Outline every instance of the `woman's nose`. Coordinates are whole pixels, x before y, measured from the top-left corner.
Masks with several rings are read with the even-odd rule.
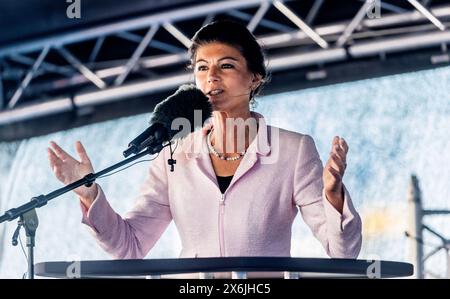
[[[216,82],[220,80],[220,75],[219,77],[218,71],[216,67],[211,67],[208,72],[207,80],[209,82],[207,83]]]

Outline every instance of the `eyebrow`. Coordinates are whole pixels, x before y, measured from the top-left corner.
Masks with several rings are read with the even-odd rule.
[[[230,56],[225,56],[227,57],[223,57],[218,60],[219,61],[225,60],[228,59],[238,62],[239,60],[235,58]],[[201,62],[209,63],[204,59],[198,59],[196,62],[196,63]]]

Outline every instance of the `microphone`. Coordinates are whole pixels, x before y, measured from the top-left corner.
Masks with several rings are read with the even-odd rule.
[[[176,135],[180,138],[184,137],[195,130],[196,123],[195,119],[198,114],[194,111],[201,111],[201,120],[200,127],[212,114],[212,106],[208,99],[194,84],[186,84],[179,87],[177,91],[173,94],[155,106],[150,122],[150,127],[135,138],[128,144],[128,148],[123,153],[124,157],[141,152],[144,149],[150,146],[155,147],[160,147],[163,142],[170,141]],[[187,119],[190,125],[190,130],[185,130],[184,125],[182,130],[172,130],[172,122],[179,118]]]

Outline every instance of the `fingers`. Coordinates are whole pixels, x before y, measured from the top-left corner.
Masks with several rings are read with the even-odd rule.
[[[344,138],[340,138],[340,139],[339,143],[341,148],[344,150],[345,154],[349,153],[348,152],[349,147]]]
[[[332,143],[332,149],[330,153],[330,157],[325,167],[324,172],[324,182],[329,185],[336,186],[341,183],[345,172],[346,166],[346,155],[348,151],[348,146],[345,140],[338,136],[334,136]]]
[[[333,168],[334,167],[329,166],[325,169],[330,173],[331,173],[331,174],[336,180],[337,181],[342,181],[343,174],[342,176],[341,173]]]
[[[81,163],[86,163],[90,164],[91,163],[89,158],[86,152],[84,147],[80,141],[77,141],[75,145],[78,156],[80,157]]]
[[[48,148],[47,150],[51,168],[56,177],[61,181],[64,181],[64,177],[62,174],[61,169],[62,163],[63,163],[61,159],[59,159],[51,148]]]
[[[344,139],[339,137],[340,136],[335,136],[333,139],[332,144],[332,148],[330,154],[330,155],[333,153],[339,156],[340,158],[344,163],[345,165],[346,161],[346,155],[348,151],[348,146],[345,140]]]
[[[333,148],[337,145],[339,145],[339,138],[340,140],[339,136],[334,136],[333,140],[332,141]]]
[[[58,145],[53,141],[51,141],[50,144],[54,153],[55,153],[57,157],[63,161],[73,157],[68,154]]]
[[[337,154],[333,153],[331,153],[330,156],[330,158],[328,162],[329,166],[333,168],[334,170],[338,171],[341,175],[341,177],[344,173],[346,168],[346,164]]]
[[[346,154],[348,151],[348,145],[345,140],[345,139],[338,136],[336,136],[333,138],[332,145],[332,149],[337,148],[341,150]]]
[[[53,170],[55,166],[59,166],[60,165],[62,161],[59,159],[51,148],[47,148],[48,156],[50,164]]]
[[[344,150],[338,145],[334,145],[336,146],[333,146],[332,153],[331,151],[330,155],[333,154],[337,155],[341,161],[343,161],[344,165],[346,162],[346,154]]]

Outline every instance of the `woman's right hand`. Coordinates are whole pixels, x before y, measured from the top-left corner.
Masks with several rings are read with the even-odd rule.
[[[48,156],[51,167],[57,179],[66,185],[74,182],[82,178],[86,175],[94,172],[92,164],[83,146],[80,141],[76,141],[75,147],[80,160],[80,162],[67,153],[60,147],[55,142],[51,141],[50,143],[51,147],[48,148]],[[91,187],[81,186],[75,189],[74,191],[79,197],[88,210],[97,195],[98,191],[97,185],[94,183]]]

